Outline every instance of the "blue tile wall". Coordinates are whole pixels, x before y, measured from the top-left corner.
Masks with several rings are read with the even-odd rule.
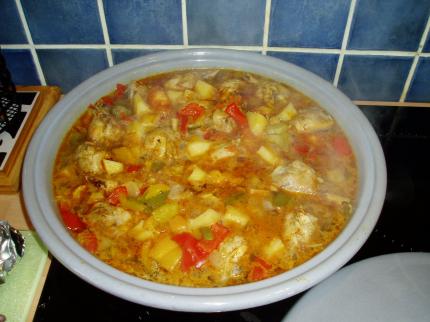
[[[125,1],[119,0],[106,0],[104,3],[106,15],[106,20],[110,33],[110,40],[112,44],[182,44],[183,38],[182,33],[181,0],[148,0],[144,1],[134,0]]]
[[[29,50],[1,50],[12,77],[13,82],[17,85],[39,85],[41,84],[34,64],[33,59]]]
[[[152,53],[158,52],[160,50],[139,50],[119,49],[114,49],[116,50],[112,50],[112,54],[114,63],[117,64],[124,62],[128,60],[146,55]]]
[[[411,101],[426,102],[430,102],[430,85],[429,81],[430,75],[430,56],[425,58],[420,58],[417,66],[417,70],[411,84],[407,98],[407,99]]]
[[[196,45],[262,45],[264,24],[264,11],[265,5],[264,1],[258,0],[238,0],[234,1],[228,0],[209,1],[193,0],[187,0],[188,33],[189,43]]]
[[[105,51],[96,49],[81,49],[83,50],[69,49],[65,50],[61,49],[48,49],[46,50],[38,50],[37,52],[48,84],[59,86],[66,92],[70,90],[77,85],[94,74],[108,67]]]
[[[331,82],[333,81],[337,65],[338,59],[338,55],[328,54],[299,53],[273,52],[268,52],[268,55],[279,58],[286,61],[294,64],[304,68],[314,73]]]
[[[27,43],[27,41],[19,16],[15,1],[11,0],[2,0],[0,10],[0,44],[18,44]]]
[[[365,56],[346,56],[343,63],[343,67],[339,81],[339,88],[351,98],[357,100],[378,100],[395,101],[399,100],[403,87],[405,81],[412,63],[412,57]]]
[[[0,0],[0,47],[17,84],[44,84],[61,86],[63,92],[67,92],[82,81],[108,67],[141,56],[160,51],[209,46],[251,51],[279,58],[302,67],[331,82],[352,99],[363,100],[430,102],[430,34],[423,39],[430,15],[430,0],[232,0],[66,0]],[[412,64],[414,57],[418,58],[418,64]]]
[[[394,0],[386,1],[364,0],[360,0],[354,18],[348,48],[355,49],[396,50],[414,51],[417,50],[421,36],[424,30],[430,8],[430,1],[416,0]]]
[[[34,44],[80,44],[103,43],[103,38],[96,1],[90,1],[70,0],[66,1],[48,0],[41,1],[39,0],[22,0],[22,4],[32,36]]]
[[[305,1],[301,0],[293,0],[289,1],[279,0],[273,0],[271,11],[271,30],[268,43],[272,46],[299,47],[336,48],[340,48],[348,15],[350,0],[309,0]]]

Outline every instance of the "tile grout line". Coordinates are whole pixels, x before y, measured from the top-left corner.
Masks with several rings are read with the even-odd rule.
[[[271,4],[271,0],[266,0],[265,13],[264,25],[263,30],[263,40],[262,49],[263,47],[262,53],[263,55],[267,55],[268,42],[270,25]]]
[[[183,44],[184,48],[188,48],[189,43],[188,38],[188,33],[187,14],[187,9],[186,0],[181,0],[181,5],[182,23],[183,42]]]
[[[338,62],[335,73],[335,76],[333,81],[333,85],[337,88],[340,76],[340,75],[343,65],[344,57],[346,52],[346,48],[348,43],[351,29],[352,22],[355,11],[356,5],[356,0],[351,0],[349,11],[343,37]]]
[[[110,45],[110,39],[107,26],[105,13],[104,9],[104,5],[102,0],[97,0],[97,3],[100,21],[104,39],[107,58],[109,67],[113,67],[113,62],[112,51]]]
[[[400,102],[404,102],[409,91],[412,81],[412,79],[415,73],[418,63],[420,57],[422,53],[423,48],[424,48],[427,37],[429,35],[430,25],[430,14],[428,18],[428,19],[419,43],[418,49],[414,58],[410,69],[403,88],[402,93],[400,97]]]
[[[37,49],[105,49],[107,45],[103,44],[38,44],[34,45],[24,44],[0,44],[5,49],[30,49],[33,47]],[[367,50],[344,50],[345,55],[361,56],[365,55],[374,56],[403,57],[414,57],[417,52],[401,51]],[[314,48],[286,47],[271,47],[267,46],[266,51],[301,53],[326,54],[340,54],[341,49]],[[186,47],[183,45],[154,45],[132,44],[111,44],[108,46],[112,49],[181,49]],[[255,51],[263,50],[263,46],[234,46],[212,45],[188,45],[187,48],[222,48]],[[430,53],[421,53],[419,57],[430,57]]]
[[[15,1],[21,21],[28,43],[28,50],[29,48],[33,59],[39,79],[42,85],[47,86],[45,76],[42,68],[35,48],[27,21],[20,0],[15,0]]]

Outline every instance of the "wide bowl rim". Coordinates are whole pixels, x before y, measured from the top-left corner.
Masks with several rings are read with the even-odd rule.
[[[303,69],[275,58],[263,56],[253,53],[216,49],[192,49],[171,51],[144,56],[115,66],[95,75],[82,83],[65,96],[48,114],[35,133],[26,154],[23,169],[23,190],[24,200],[34,227],[53,255],[69,269],[86,281],[108,292],[133,302],[171,310],[202,312],[228,311],[267,304],[296,294],[314,285],[344,265],[358,250],[370,234],[379,216],[385,195],[386,183],[386,169],[384,156],[378,139],[373,129],[365,117],[349,99],[329,83],[315,75]],[[230,67],[240,64],[267,71],[273,78],[282,77],[286,72],[293,82],[299,80],[304,83],[294,84],[296,88],[303,85],[307,95],[307,86],[323,97],[328,95],[323,91],[328,91],[337,104],[344,106],[357,122],[354,126],[360,131],[361,147],[367,153],[365,182],[368,186],[362,197],[365,201],[360,209],[361,216],[353,218],[355,225],[349,225],[334,242],[322,252],[310,260],[290,271],[263,281],[236,286],[217,288],[192,288],[164,285],[143,280],[119,271],[100,261],[82,249],[65,230],[52,206],[52,197],[41,188],[46,187],[47,173],[52,170],[46,167],[46,158],[43,154],[53,134],[59,135],[56,125],[64,120],[77,105],[82,104],[82,97],[104,86],[106,92],[113,88],[112,84],[125,77],[136,76],[145,69],[165,70],[171,62],[186,64],[190,62],[202,67],[212,63]]]

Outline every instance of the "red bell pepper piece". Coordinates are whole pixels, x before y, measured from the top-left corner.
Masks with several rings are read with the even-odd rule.
[[[126,172],[129,173],[134,173],[140,170],[143,167],[140,165],[127,165],[126,168]]]
[[[116,86],[115,97],[118,98],[122,97],[124,94],[127,88],[127,86],[120,83],[119,82]]]
[[[182,260],[181,267],[184,272],[188,271],[192,267],[198,268],[202,266],[206,260],[209,254],[198,247],[198,240],[194,236],[187,232],[175,235],[172,239],[180,245],[182,249]]]
[[[337,136],[333,139],[332,143],[335,150],[338,154],[344,156],[348,156],[352,154],[352,151],[350,146],[346,138],[342,136]]]
[[[248,276],[248,279],[252,281],[256,281],[264,279],[266,277],[266,273],[265,269],[262,266],[256,265],[254,266],[253,266]]]
[[[233,118],[233,119],[239,127],[243,129],[248,127],[248,122],[246,116],[235,103],[230,103],[232,104],[229,104],[225,110],[225,111],[229,116]]]
[[[184,107],[180,110],[179,110],[177,114],[180,124],[180,131],[185,134],[187,131],[187,127],[189,122],[195,122],[200,116],[204,114],[205,109],[203,107],[196,103],[189,103]]]
[[[226,237],[230,231],[227,228],[220,224],[217,223],[211,226],[211,230],[213,235],[213,240],[199,240],[189,233],[183,233],[176,235],[172,238],[175,241],[181,246],[183,255],[181,267],[184,272],[188,271],[192,267],[200,268],[205,262],[211,252],[218,248],[218,247]]]
[[[211,231],[213,236],[213,240],[200,240],[197,245],[201,250],[209,253],[218,248],[218,247],[226,237],[229,233],[229,229],[222,225],[223,224],[216,223],[211,226]]]
[[[251,270],[248,276],[248,279],[252,281],[257,281],[263,279],[267,277],[267,271],[271,269],[272,265],[264,260],[256,256],[254,256]]]
[[[107,200],[109,203],[115,206],[119,204],[120,202],[120,198],[123,194],[124,195],[126,196],[128,193],[127,188],[124,186],[118,186],[108,195]]]
[[[96,253],[98,246],[98,241],[96,235],[92,232],[88,230],[84,230],[78,235],[78,239],[83,247],[87,250],[92,253]]]
[[[115,100],[114,99],[113,97],[109,96],[104,96],[103,98],[102,96],[102,101],[104,105],[111,106],[113,105]]]
[[[75,232],[79,232],[83,231],[86,227],[86,224],[82,221],[78,215],[71,211],[70,207],[64,202],[60,202],[62,203],[59,203],[59,207],[60,213],[64,223],[68,229]]]

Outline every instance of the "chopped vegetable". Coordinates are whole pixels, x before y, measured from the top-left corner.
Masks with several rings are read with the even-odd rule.
[[[85,230],[79,233],[77,238],[78,240],[82,245],[85,249],[92,253],[96,253],[98,246],[98,241],[96,235],[92,232],[88,230]]]
[[[192,172],[188,178],[189,181],[193,183],[198,183],[204,181],[207,175],[207,173],[203,170],[197,166],[195,166]]]
[[[273,206],[277,207],[281,207],[287,205],[291,199],[286,193],[281,191],[276,191],[278,192],[273,192],[272,197],[272,202]]]
[[[210,148],[212,143],[208,141],[202,140],[197,140],[189,143],[188,142],[187,149],[188,155],[192,158],[198,157],[203,155],[207,153],[208,152]]]
[[[140,115],[146,114],[151,112],[151,110],[149,106],[137,92],[133,97],[133,107],[134,113],[138,116],[142,116]]]
[[[200,80],[199,79],[196,83],[194,88],[200,99],[205,100],[211,100],[215,98],[216,94],[217,91],[215,87],[208,83],[204,81]]]
[[[77,214],[73,212],[65,202],[61,202],[59,205],[60,213],[66,227],[70,230],[75,232],[79,232],[83,231],[86,227],[86,225],[80,218]]]
[[[142,212],[146,210],[147,208],[147,206],[143,203],[134,198],[128,198],[124,195],[120,195],[119,200],[120,200],[119,204],[122,208],[126,209],[131,210]]]
[[[165,237],[157,242],[148,254],[158,262],[160,266],[169,271],[173,270],[179,262],[181,258],[182,254],[181,248],[172,240],[168,237]]]
[[[197,217],[189,220],[189,225],[190,229],[198,229],[202,227],[209,227],[220,220],[222,215],[218,212],[212,209],[207,209],[206,211],[201,214]]]
[[[180,110],[178,111],[177,115],[180,123],[179,125],[181,133],[186,134],[189,122],[190,123],[195,122],[198,118],[204,114],[205,110],[201,105],[194,103],[189,103],[184,107]]]
[[[261,114],[256,112],[247,112],[246,115],[250,130],[254,135],[259,136],[263,134],[268,123],[268,122],[264,115]]]
[[[225,111],[236,123],[239,127],[243,129],[248,127],[248,121],[246,116],[239,108],[235,103],[230,103],[232,104],[228,105]]]
[[[261,146],[258,150],[257,153],[263,160],[272,165],[276,165],[279,161],[279,159],[277,155],[269,148],[265,146]]]
[[[108,195],[107,200],[109,203],[115,206],[119,204],[120,202],[120,197],[123,196],[127,196],[128,194],[127,188],[124,186],[118,186]]]
[[[168,203],[163,205],[156,209],[152,212],[152,216],[156,221],[160,223],[164,223],[167,222],[178,214],[179,210],[179,205],[175,202],[171,203]]]
[[[336,136],[333,140],[333,146],[335,150],[339,155],[344,156],[350,156],[352,153],[352,151],[347,140],[343,137],[339,136]]]
[[[193,267],[199,268],[203,265],[207,258],[209,254],[203,250],[198,247],[198,241],[192,234],[185,232],[180,234],[175,235],[172,239],[180,245],[182,249],[182,260],[181,265],[182,271],[187,272]]]
[[[104,160],[102,161],[105,169],[108,174],[115,174],[120,173],[124,170],[124,166],[123,164],[119,162],[106,159],[102,159]]]
[[[250,218],[244,213],[238,209],[232,206],[228,205],[227,204],[225,215],[224,213],[223,219],[223,223],[230,223],[238,225],[242,227],[246,225],[248,223]]]

